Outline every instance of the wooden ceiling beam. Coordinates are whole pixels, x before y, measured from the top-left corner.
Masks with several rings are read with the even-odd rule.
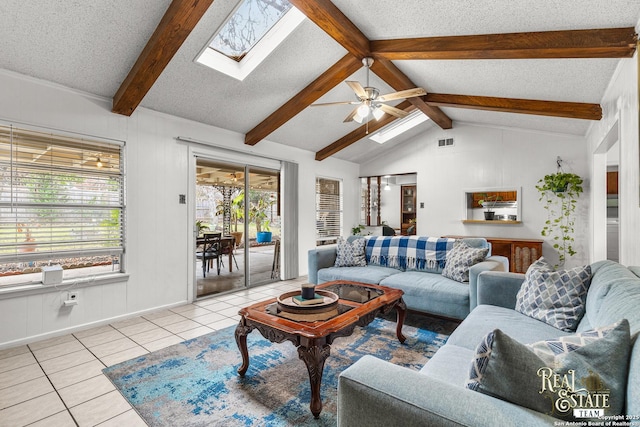
[[[248,133],[245,137],[245,144],[255,145],[276,129],[281,126],[336,85],[345,79],[359,68],[354,68],[351,62],[354,58],[359,62],[365,57],[370,56],[369,39],[329,0],[290,0],[290,2],[326,33],[333,38],[350,53],[340,61],[349,61],[349,68],[352,72],[343,76],[339,82],[334,80],[335,75],[329,70],[281,107]],[[419,108],[440,126],[446,129],[451,128],[451,120],[437,107],[429,106],[418,98],[412,98],[411,102]],[[390,84],[396,90],[410,89],[416,87],[404,74],[389,62],[394,77],[388,77],[397,82],[403,81],[407,85],[401,89]],[[302,96],[308,97],[305,99],[298,99]],[[324,80],[320,81],[324,75]]]
[[[636,49],[637,37],[634,27],[594,29],[539,32],[436,37],[370,41],[371,53],[377,58],[384,58],[390,60],[439,59],[441,60],[464,59],[526,59],[549,58],[611,58],[632,57]]]
[[[112,112],[128,116],[132,114],[183,43],[208,9],[214,0],[173,0],[136,62],[114,96]]]
[[[344,149],[363,138],[367,136],[367,129],[369,133],[374,132],[391,123],[397,119],[396,117],[385,113],[385,116],[378,121],[374,120],[369,121],[368,128],[366,124],[359,127],[353,131],[329,145],[318,151],[315,156],[315,160],[320,161],[329,157]],[[408,101],[404,101],[395,107],[408,112],[415,110],[415,106]]]
[[[290,0],[291,3],[326,33],[333,38],[350,53],[360,59],[369,56],[369,39],[329,0]]]
[[[433,106],[451,107],[491,111],[537,115],[568,118],[592,120],[600,120],[602,117],[602,110],[600,105],[587,103],[565,102],[507,98],[478,96],[458,95],[430,93],[423,97],[426,102]]]
[[[245,135],[245,144],[250,145],[255,145],[270,134],[318,99],[338,84],[342,82],[357,70],[363,66],[360,59],[350,54],[347,54],[310,84],[265,119]]]
[[[404,90],[413,88],[417,86],[389,60],[376,58],[371,68],[371,70],[388,84],[396,91]],[[414,97],[407,100],[419,109],[439,126],[443,129],[448,129],[452,128],[452,120],[438,107],[427,104],[422,97]]]

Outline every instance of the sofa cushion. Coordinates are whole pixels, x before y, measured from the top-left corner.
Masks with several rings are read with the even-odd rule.
[[[447,344],[453,344],[473,350],[486,334],[495,329],[500,329],[505,333],[523,343],[531,343],[568,334],[561,331],[545,323],[519,313],[512,309],[489,305],[480,305],[470,312],[465,320],[449,337]]]
[[[351,267],[366,266],[365,253],[364,247],[365,247],[365,238],[356,239],[351,241],[346,241],[343,237],[339,237],[337,243],[335,267]]]
[[[545,259],[542,257],[529,267],[525,275],[525,279],[517,295],[516,306],[516,311],[545,322],[563,331],[575,331],[585,311],[585,302],[591,279],[591,269],[589,265],[573,268],[575,269],[554,271]]]
[[[484,260],[489,252],[489,248],[473,248],[461,240],[456,241],[452,250],[447,255],[446,264],[442,272],[443,276],[459,282],[469,282],[469,268],[474,265]]]
[[[469,362],[473,359],[475,352],[473,350],[451,344],[447,344],[439,349],[427,362],[420,371],[420,373],[439,380],[452,384],[462,386],[468,378],[469,372]]]
[[[604,415],[617,415],[623,412],[630,345],[629,325],[625,319],[604,329],[587,332],[569,337],[565,336],[551,342],[543,342],[525,346],[497,329],[489,333],[479,344],[471,368],[467,388],[487,394],[563,419],[574,419],[573,409],[604,409]],[[571,403],[571,397],[588,394],[592,403]]]
[[[405,294],[403,298],[409,309],[455,318],[463,319],[469,314],[469,288],[468,284],[454,281],[439,274],[409,271],[387,277],[379,285],[401,289]]]
[[[400,270],[390,268],[375,266],[368,266],[364,267],[334,267],[324,268],[318,271],[318,284],[336,280],[342,280],[362,282],[370,284],[378,284],[384,279],[390,276],[401,273]]]

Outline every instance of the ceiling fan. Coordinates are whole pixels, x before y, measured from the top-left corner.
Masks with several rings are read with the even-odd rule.
[[[335,102],[312,104],[311,106],[345,105],[346,104],[357,105],[344,120],[345,123],[355,120],[356,122],[361,123],[371,115],[378,121],[386,113],[401,118],[405,117],[410,113],[383,103],[394,100],[426,95],[426,91],[422,88],[415,88],[391,93],[383,95],[379,95],[379,90],[373,87],[369,86],[369,72],[370,68],[373,63],[373,58],[366,57],[361,60],[367,70],[366,75],[366,85],[364,88],[358,81],[346,81],[357,97],[357,101],[351,101]]]

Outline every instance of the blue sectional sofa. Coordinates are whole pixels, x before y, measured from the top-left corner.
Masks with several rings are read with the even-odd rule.
[[[476,305],[475,283],[480,272],[488,270],[508,271],[508,258],[500,256],[488,256],[485,261],[470,267],[470,283],[463,283],[444,277],[440,274],[421,271],[405,271],[401,269],[370,265],[362,267],[334,267],[336,256],[336,245],[311,249],[308,254],[309,279],[311,283],[319,284],[337,280],[355,281],[397,288],[404,291],[403,299],[409,309],[455,319],[464,319]],[[470,238],[463,240],[471,247],[490,248],[490,244],[485,239],[479,238]],[[405,236],[399,239],[409,238]]]
[[[489,332],[498,329],[522,343],[531,343],[570,334],[514,310],[517,294],[524,279],[522,274],[499,272],[483,272],[477,279],[478,305],[458,327],[446,342],[419,372],[398,366],[367,355],[340,374],[338,390],[338,426],[387,426],[392,425],[415,426],[542,426],[565,425],[556,418],[500,399],[465,388],[476,347]],[[593,275],[586,299],[586,311],[577,328],[577,333],[610,325],[625,317],[629,321],[632,340],[626,391],[626,403],[624,412],[636,425],[640,425],[640,340],[635,339],[640,331],[640,267],[626,267],[611,261],[600,261],[591,265]]]

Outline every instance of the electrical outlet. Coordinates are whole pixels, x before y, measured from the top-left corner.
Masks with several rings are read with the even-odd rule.
[[[67,307],[77,305],[78,303],[78,299],[79,295],[78,292],[68,292],[67,295],[67,299],[63,302],[63,306]]]

